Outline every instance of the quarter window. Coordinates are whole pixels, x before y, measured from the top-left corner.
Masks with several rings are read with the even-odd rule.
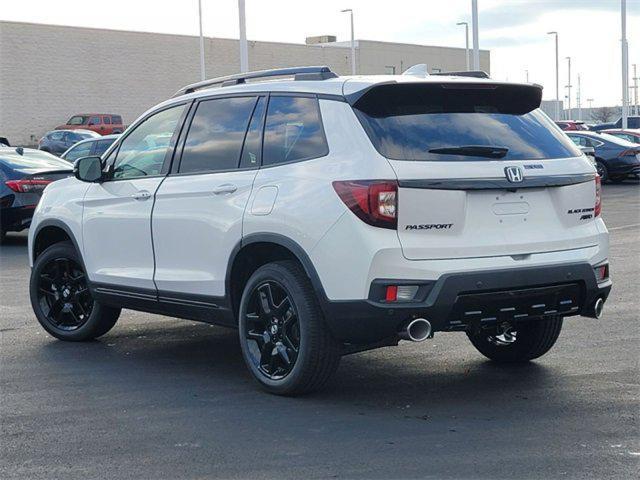
[[[260,97],[254,111],[246,136],[242,152],[240,164],[240,168],[247,168],[256,167],[260,164],[262,144],[262,131],[265,109],[266,111],[266,98]]]
[[[204,172],[237,169],[244,139],[252,112],[256,103],[256,97],[234,97],[209,100],[200,102],[197,108],[187,135],[182,155],[179,172],[184,173]]]
[[[328,147],[321,121],[319,106],[317,98],[305,97],[279,96],[272,96],[269,101],[264,137],[263,165],[271,165],[320,157],[328,154]]]
[[[115,161],[113,172],[113,178],[118,179],[157,175],[161,173],[165,157],[170,149],[170,142],[185,107],[184,104],[166,109],[151,116],[138,125],[121,143]]]

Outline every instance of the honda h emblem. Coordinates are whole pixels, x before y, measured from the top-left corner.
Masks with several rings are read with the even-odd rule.
[[[504,169],[506,177],[509,182],[515,183],[519,183],[523,181],[524,177],[522,168],[518,166],[509,166]]]

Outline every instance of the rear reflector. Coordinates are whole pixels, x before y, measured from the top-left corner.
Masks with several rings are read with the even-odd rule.
[[[605,265],[601,265],[594,268],[596,275],[597,282],[599,283],[609,278],[609,265],[607,264],[603,264]]]
[[[398,186],[396,181],[357,180],[352,181],[333,181],[333,187],[340,198],[355,215],[366,223],[373,226],[392,229],[397,229],[397,192]]]
[[[602,207],[601,190],[601,177],[598,175],[596,175],[595,182],[595,196],[594,217],[600,216]]]
[[[9,188],[15,192],[22,193],[29,193],[42,192],[51,181],[52,180],[38,180],[25,179],[21,180],[14,180],[6,181],[5,183]]]
[[[388,302],[395,302],[397,299],[397,293],[398,287],[396,286],[387,286],[386,290],[385,301]]]
[[[385,302],[409,302],[415,299],[416,295],[420,287],[416,285],[387,285],[385,293]]]

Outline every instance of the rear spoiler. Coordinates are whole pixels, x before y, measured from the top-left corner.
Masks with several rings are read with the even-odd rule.
[[[428,113],[501,113],[521,115],[539,108],[542,100],[542,85],[528,84],[477,82],[468,82],[405,82],[399,83],[394,81],[377,84],[346,96],[347,102],[355,108],[373,117],[377,116]]]

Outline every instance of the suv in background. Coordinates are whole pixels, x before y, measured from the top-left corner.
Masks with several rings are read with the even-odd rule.
[[[56,130],[82,129],[94,131],[102,135],[122,133],[125,129],[121,115],[108,114],[92,113],[90,114],[79,114],[71,117],[66,124],[57,126]]]
[[[250,372],[263,388],[276,394],[301,394],[321,387],[337,369],[341,355],[431,338],[434,332],[464,332],[480,353],[497,362],[525,362],[544,355],[556,342],[565,317],[577,315],[599,317],[610,290],[607,230],[600,216],[600,184],[594,166],[540,110],[541,86],[495,82],[476,71],[455,76],[423,75],[338,77],[326,67],[301,67],[228,76],[188,86],[141,116],[102,157],[84,157],[74,163],[75,178],[58,181],[45,190],[29,231],[30,295],[36,317],[46,331],[61,340],[80,341],[102,336],[115,325],[122,307],[238,328],[242,354]],[[289,77],[278,81],[259,81],[271,77]]]

